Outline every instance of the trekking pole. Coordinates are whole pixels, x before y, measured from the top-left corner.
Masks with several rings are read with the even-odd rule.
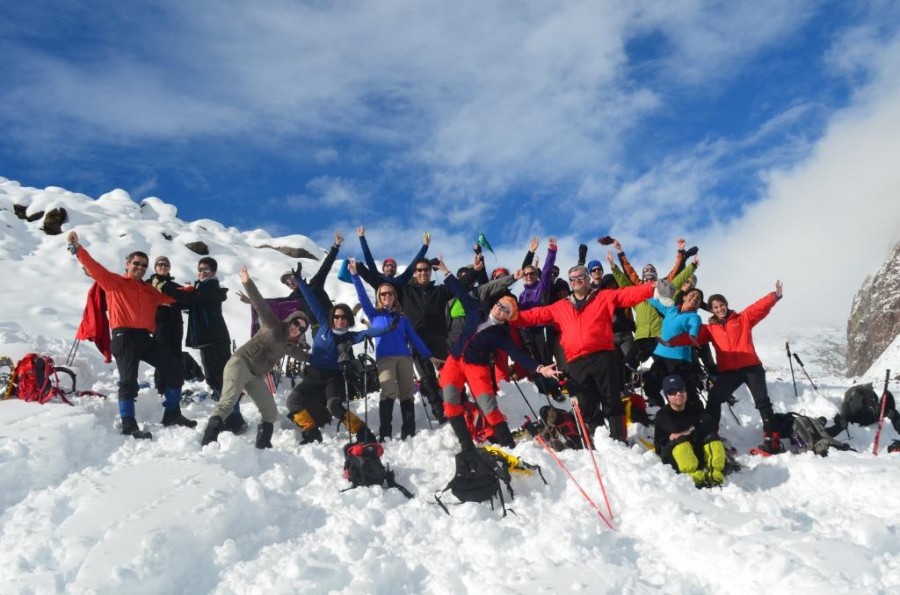
[[[574,411],[580,428],[583,433],[582,437],[590,454],[595,471],[606,505],[610,520],[614,520],[614,515],[611,510],[611,508],[596,458],[596,454],[591,442],[589,434],[582,416],[578,400],[573,398],[572,402]]]
[[[578,489],[582,495],[590,505],[597,513],[604,522],[612,531],[617,531],[611,522],[603,513],[595,502],[587,493],[567,467],[542,437],[539,435],[534,438],[550,455],[553,459]]]
[[[364,342],[362,363],[363,375],[363,388],[364,410],[364,422],[368,428],[368,402],[367,379],[368,374],[367,367],[367,349],[370,341],[370,337],[365,337]]]
[[[535,411],[526,397],[523,392],[516,379],[513,379],[513,382],[529,409],[536,419],[540,419],[539,415]]]
[[[429,425],[429,429],[433,431],[434,427],[429,413],[427,403],[426,405],[427,396],[423,388],[427,382],[425,368],[426,362],[423,362],[419,355],[414,355],[414,362],[418,364],[416,372],[420,372],[419,383],[419,391],[424,412]],[[426,365],[430,365],[429,361]]]
[[[890,370],[888,369],[885,374],[885,380],[883,393],[881,399],[878,426],[874,440],[873,451],[873,455],[877,456],[881,433],[883,428],[886,404],[889,380],[890,376]]]
[[[793,386],[795,394],[795,397],[799,397],[795,379],[793,366],[793,362],[791,358],[791,353],[788,340],[786,341],[785,346],[790,366],[791,373]]]
[[[79,347],[81,341],[79,339],[75,339],[72,346],[69,351],[64,364],[66,366],[72,366]]]
[[[793,356],[796,360],[800,366],[802,371],[809,381],[817,395],[821,397],[822,395],[820,394],[816,385],[806,370],[800,358],[796,352],[794,352]]]

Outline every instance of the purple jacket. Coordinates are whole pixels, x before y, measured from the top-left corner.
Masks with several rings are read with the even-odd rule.
[[[530,285],[525,285],[518,298],[519,310],[524,311],[539,306],[545,305],[549,303],[549,295],[553,284],[551,279],[552,269],[555,263],[556,249],[548,248],[547,253],[540,277],[536,282]]]

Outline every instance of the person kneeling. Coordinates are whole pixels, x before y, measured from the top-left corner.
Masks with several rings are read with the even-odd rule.
[[[716,424],[706,412],[687,408],[687,388],[683,379],[677,375],[670,375],[663,379],[663,389],[667,399],[667,405],[657,413],[655,420],[655,445],[656,451],[664,462],[673,466],[678,472],[690,475],[698,487],[707,487],[718,486],[724,483],[726,458],[724,446],[716,431]]]

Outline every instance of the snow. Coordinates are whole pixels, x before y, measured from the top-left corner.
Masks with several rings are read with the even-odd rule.
[[[184,405],[186,416],[202,421],[197,429],[161,427],[162,408],[153,388],[140,391],[137,419],[153,433],[153,441],[137,441],[118,434],[115,367],[104,363],[93,345],[83,344],[74,359],[79,385],[111,396],[75,398],[73,408],[55,401],[42,406],[13,400],[0,402],[0,548],[6,554],[0,572],[3,593],[272,593],[317,592],[392,593],[646,593],[886,593],[900,590],[900,504],[895,496],[900,482],[900,459],[883,451],[873,457],[874,428],[852,427],[849,441],[859,452],[831,452],[826,459],[809,454],[761,458],[740,454],[744,466],[719,489],[699,490],[639,446],[627,448],[597,432],[597,454],[617,530],[608,530],[575,486],[537,444],[522,440],[513,453],[541,467],[548,486],[536,476],[514,476],[514,512],[505,518],[486,504],[450,505],[450,517],[431,501],[453,474],[456,443],[449,426],[431,430],[417,403],[419,435],[409,441],[388,443],[384,458],[416,497],[408,501],[399,491],[365,487],[344,492],[341,449],[347,435],[328,427],[324,443],[302,446],[287,419],[276,427],[272,450],[260,451],[252,445],[258,414],[250,404],[242,408],[252,430],[241,436],[228,434],[201,450],[200,435],[213,404],[206,400]],[[277,276],[295,263],[262,243],[290,244],[323,253],[305,236],[271,239],[263,232],[243,232],[208,221],[185,223],[160,199],[147,199],[141,208],[119,189],[96,201],[58,188],[30,189],[0,178],[0,274],[5,281],[0,319],[0,354],[16,359],[33,350],[65,361],[90,282],[65,250],[64,236],[50,236],[11,215],[12,204],[65,206],[84,244],[100,262],[115,270],[132,248],[170,256],[177,279],[190,280],[198,257],[182,246],[186,238],[204,240],[218,261],[223,285],[238,289],[237,269],[245,262],[265,295],[284,295]],[[765,320],[757,329],[759,352],[767,366],[770,392],[776,409],[832,417],[847,387],[860,380],[883,383],[884,367],[900,371],[900,350],[894,349],[861,380],[843,377],[829,354],[840,342],[839,330],[767,328]],[[743,453],[760,441],[760,421],[744,388],[734,411],[741,425],[725,411],[722,433]],[[514,426],[543,403],[531,383],[503,384],[500,404]],[[591,461],[585,451],[565,451],[559,455],[589,495],[605,510]],[[229,326],[239,345],[249,335],[247,307],[232,297],[225,305]],[[784,347],[786,340],[801,357],[816,389],[795,363],[796,397]],[[336,280],[336,265],[327,287],[337,299],[355,303],[351,287]],[[377,415],[377,393],[367,401],[370,421]],[[881,445],[898,437],[886,423]],[[284,380],[276,396],[281,406],[290,385]],[[142,380],[150,381],[151,369],[142,369]],[[353,405],[364,416],[365,401]]]

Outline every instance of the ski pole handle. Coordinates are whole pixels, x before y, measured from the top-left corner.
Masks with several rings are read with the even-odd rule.
[[[792,353],[793,356],[801,367],[804,367],[804,365],[797,353]]]
[[[791,356],[791,352],[788,341],[786,341],[785,345],[786,353],[787,351],[787,356],[790,360]]]

